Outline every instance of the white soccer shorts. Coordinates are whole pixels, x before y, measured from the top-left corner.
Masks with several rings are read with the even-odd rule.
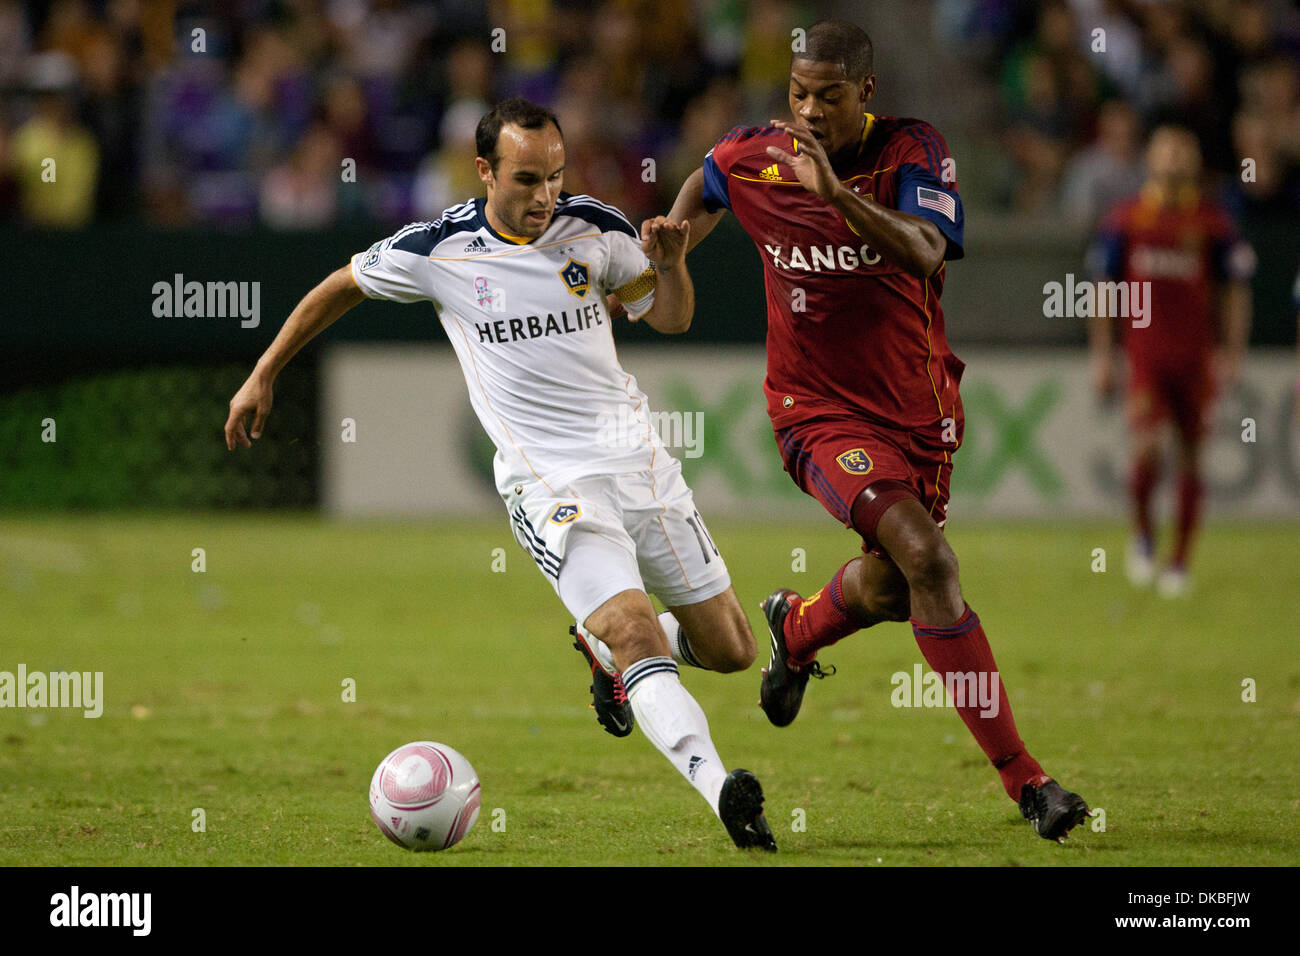
[[[677,460],[666,455],[667,463],[652,471],[581,478],[554,490],[538,481],[514,486],[505,497],[516,539],[536,562],[576,621],[583,622],[612,596],[629,589],[648,591],[669,607],[699,603],[724,592],[731,585],[728,570],[694,504],[693,496]]]

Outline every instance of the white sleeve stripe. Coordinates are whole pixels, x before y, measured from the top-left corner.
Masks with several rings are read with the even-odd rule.
[[[451,212],[450,210],[441,217],[435,222],[450,221],[462,221],[475,217],[477,210],[473,207],[461,212]]]
[[[624,222],[633,233],[638,232],[627,218],[613,206],[609,206],[587,196],[577,203],[577,196],[569,196],[568,202],[564,204],[564,208],[575,206],[594,206]],[[556,212],[559,212],[559,207],[556,207]]]
[[[412,223],[404,227],[392,236],[390,244],[394,244],[409,234],[423,230],[437,229],[443,222],[465,222],[474,217],[476,210],[472,208],[464,212],[453,215],[445,215],[438,220]]]
[[[585,195],[579,195],[577,196],[572,196],[567,200],[566,205],[590,205],[595,206],[620,217],[626,219],[624,215],[618,208]]]
[[[453,218],[475,208],[475,202],[471,199],[456,205],[449,207],[443,211],[441,218]]]
[[[437,220],[411,223],[394,235],[402,235],[410,231],[422,228],[432,227],[444,221],[461,221],[476,214],[474,199],[446,208]]]
[[[391,237],[394,242],[399,239],[412,232],[430,227],[433,224],[429,222],[418,222],[409,224],[401,229]]]
[[[462,223],[467,222],[475,218],[475,212],[453,216],[447,216],[440,219],[431,224],[431,227],[436,228],[442,224],[447,222]]]
[[[615,207],[597,200],[592,197],[585,194],[579,194],[574,196],[570,196],[565,205],[593,205],[615,215],[631,226],[631,223],[623,213]]]

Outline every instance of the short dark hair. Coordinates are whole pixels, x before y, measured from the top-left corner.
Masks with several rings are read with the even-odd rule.
[[[849,80],[859,80],[871,74],[873,62],[873,46],[870,38],[864,30],[849,21],[832,19],[818,22],[808,29],[804,51],[793,53],[791,61],[800,60],[815,62],[827,62],[840,65]]]
[[[540,129],[549,123],[555,126],[556,130],[562,134],[558,120],[553,112],[522,97],[512,97],[498,103],[480,119],[476,129],[476,154],[488,161],[494,172],[499,162],[497,147],[501,127],[508,123],[530,130]]]

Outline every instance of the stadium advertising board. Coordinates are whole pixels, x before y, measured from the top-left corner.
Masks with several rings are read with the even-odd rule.
[[[322,379],[323,506],[332,515],[474,515],[500,508],[491,477],[492,448],[471,410],[459,368],[451,352],[434,348],[344,345],[329,352]],[[1090,387],[1086,356],[1073,350],[1024,353],[962,351],[967,368],[961,385],[967,426],[956,458],[950,515],[956,519],[988,517],[1116,517],[1123,514],[1127,455],[1121,405],[1100,407]],[[762,398],[763,351],[759,348],[623,349],[619,357],[652,400],[657,430],[680,460],[702,513],[824,520],[820,505],[804,496],[783,472]],[[1300,513],[1300,428],[1293,419],[1295,368],[1293,355],[1283,352],[1252,354],[1239,387],[1218,402],[1205,467],[1212,516],[1293,517]],[[631,430],[626,423],[610,422],[611,441]]]

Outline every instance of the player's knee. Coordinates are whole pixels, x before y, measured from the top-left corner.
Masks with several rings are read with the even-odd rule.
[[[612,622],[599,637],[608,645],[616,660],[622,668],[638,660],[656,656],[668,656],[669,652],[666,640],[656,618],[638,614],[628,614],[621,616]]]
[[[934,537],[911,547],[900,563],[908,582],[910,589],[934,593],[946,591],[958,585],[958,562],[955,554],[942,537]]]
[[[756,649],[755,640],[747,618],[738,605],[729,615],[720,630],[716,659],[712,663],[712,669],[721,673],[727,673],[747,670],[756,660]]]
[[[901,587],[884,590],[865,596],[863,601],[864,609],[873,620],[901,622],[909,620],[911,615],[910,602],[910,592],[905,583]]]

